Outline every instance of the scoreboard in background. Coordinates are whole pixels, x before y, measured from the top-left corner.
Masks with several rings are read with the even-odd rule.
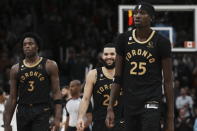
[[[151,27],[156,30],[162,35],[166,37],[171,41],[172,45],[172,51],[175,52],[197,52],[197,6],[187,5],[182,6],[166,5],[158,6],[160,5],[154,5],[156,11],[154,23]],[[119,5],[119,9],[118,11],[119,17],[118,24],[119,30],[118,28],[119,33],[125,32],[126,31],[134,27],[133,16],[133,14],[132,9],[136,6],[123,5]]]

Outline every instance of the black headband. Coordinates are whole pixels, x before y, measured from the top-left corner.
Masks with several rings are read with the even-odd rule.
[[[139,3],[134,9],[135,10],[144,10],[148,13],[151,18],[153,18],[155,13],[155,9],[154,8],[151,4],[143,2]]]

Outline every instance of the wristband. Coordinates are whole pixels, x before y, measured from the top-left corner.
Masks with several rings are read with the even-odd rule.
[[[5,128],[6,126],[9,127],[13,127],[10,125],[1,125],[1,127]]]

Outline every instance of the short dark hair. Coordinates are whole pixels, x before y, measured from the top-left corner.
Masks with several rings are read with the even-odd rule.
[[[105,44],[103,49],[106,48],[116,48],[116,45],[112,43],[107,43],[106,46]]]
[[[39,49],[38,51],[40,51],[42,47],[42,40],[39,36],[39,35],[33,32],[28,32],[24,33],[20,40],[20,44],[22,47],[24,39],[28,37],[33,38]]]

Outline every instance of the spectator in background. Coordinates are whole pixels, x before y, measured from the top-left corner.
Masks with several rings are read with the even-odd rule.
[[[4,110],[5,106],[4,108],[5,104],[6,98],[5,99],[4,93],[1,87],[0,90],[0,131],[3,131],[2,124],[3,126],[3,114]]]
[[[177,79],[175,79],[174,82],[174,97],[177,98],[180,94],[180,88],[181,90],[180,81]]]
[[[68,54],[67,54],[68,56],[66,62],[66,67],[65,67],[68,75],[69,75],[68,79],[70,80],[77,79],[81,81],[84,81],[85,74],[85,70],[88,65],[88,61],[87,58],[84,57],[80,55],[78,55],[74,47],[72,47],[68,49]]]
[[[175,121],[175,131],[192,131],[193,122],[191,117],[189,117],[185,114],[187,113],[185,109],[186,108],[182,108],[180,109],[179,110],[179,114]]]
[[[183,88],[183,86],[188,86],[190,81],[190,79],[189,79],[191,76],[191,72],[188,65],[185,63],[184,64],[182,57],[179,61],[178,65],[179,66],[175,67],[178,74],[178,77],[176,77],[180,80],[180,84]]]
[[[180,97],[179,95],[176,99],[176,109],[179,110],[183,108],[185,109],[185,117],[190,117],[191,116],[191,112],[193,105],[194,102],[193,101],[192,97],[187,94],[187,92],[186,88],[181,88],[180,93]]]
[[[3,73],[5,68],[11,64],[11,62],[8,56],[8,52],[4,51],[0,53],[0,63],[1,61],[0,68],[0,73]]]
[[[194,119],[193,131],[197,131],[197,106],[195,106],[194,109],[194,116],[195,114]]]
[[[193,69],[192,76],[191,86],[194,90],[195,88],[195,100],[197,97],[197,89],[196,91],[197,87],[197,66]],[[195,102],[195,104],[196,104],[196,103]]]
[[[9,94],[10,90],[10,69],[11,67],[10,66],[6,66],[4,69],[3,74],[3,83],[2,81],[3,86],[3,90],[4,90],[6,94]]]

